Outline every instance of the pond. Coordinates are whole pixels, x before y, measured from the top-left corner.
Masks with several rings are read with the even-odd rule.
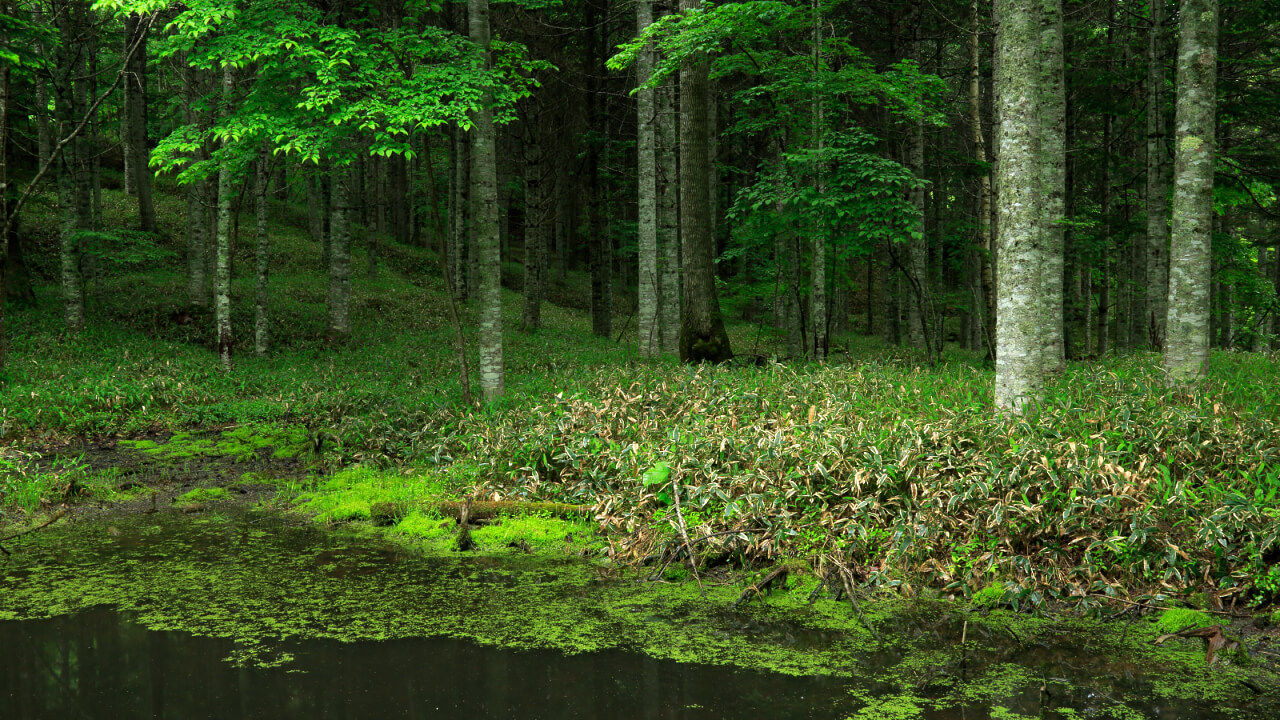
[[[693,584],[647,583],[604,565],[574,557],[424,555],[361,533],[332,533],[263,512],[189,516],[165,511],[51,528],[9,546],[0,571],[0,717],[345,718],[430,717],[507,718],[910,718],[1037,717],[1194,718],[1280,717],[1274,687],[1255,690],[1261,670],[1205,669],[1202,648],[1189,641],[1156,648],[1144,621],[1106,631],[1089,620],[1039,620],[1009,613],[963,613],[946,603],[867,607],[863,620],[830,597],[810,605],[802,594],[781,591],[739,610],[728,607],[740,588],[714,586],[704,602]]]

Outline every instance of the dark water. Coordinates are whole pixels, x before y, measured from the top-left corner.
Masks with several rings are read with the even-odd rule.
[[[22,608],[52,602],[51,619],[0,622],[0,720],[60,718],[597,718],[684,719],[775,718],[972,720],[985,717],[1206,719],[1213,718],[1280,718],[1276,688],[1246,689],[1236,681],[1216,685],[1216,701],[1152,690],[1170,679],[1142,660],[1115,653],[1104,639],[1067,624],[1030,638],[983,624],[961,612],[905,614],[880,622],[885,643],[843,656],[850,665],[838,674],[807,677],[660,660],[621,648],[570,655],[557,650],[511,650],[447,636],[487,616],[500,626],[471,635],[519,644],[521,620],[504,621],[504,609],[519,606],[530,612],[512,614],[572,633],[577,620],[540,616],[535,612],[556,593],[539,591],[557,577],[553,565],[524,566],[499,558],[436,559],[281,523],[270,515],[203,521],[162,514],[117,527],[82,525],[0,560],[0,610],[27,617]],[[776,617],[750,615],[727,609],[696,618],[644,619],[639,630],[674,648],[692,624],[714,625],[717,632],[790,649],[839,644],[841,633],[811,632]],[[1208,683],[1225,675],[1191,663],[1173,679]],[[592,583],[575,602],[588,617],[604,586]],[[28,590],[55,585],[74,587],[78,603]],[[366,634],[413,617],[445,621],[411,624],[385,635]],[[148,616],[150,627],[203,627],[203,634],[143,627]],[[390,641],[280,638],[399,637]],[[620,635],[617,642],[593,647],[639,647]],[[360,626],[355,636],[325,631]]]
[[[231,641],[198,637],[183,632],[149,632],[113,610],[99,609],[51,620],[0,623],[0,718],[50,718],[812,718],[831,718],[844,701],[846,681],[835,678],[800,678],[654,660],[639,654],[615,651],[568,656],[552,651],[508,651],[447,638],[411,639],[376,642],[305,641],[283,645],[296,659],[280,668],[234,667],[223,659],[235,649]]]

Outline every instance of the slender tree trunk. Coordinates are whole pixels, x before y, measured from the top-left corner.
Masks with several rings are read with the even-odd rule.
[[[661,255],[659,272],[660,282],[659,316],[662,354],[678,354],[681,322],[680,247],[678,212],[678,172],[677,157],[678,135],[676,130],[675,85],[669,81],[656,89],[657,196],[657,235]]]
[[[524,144],[525,164],[524,269],[524,293],[523,330],[534,333],[541,328],[541,307],[546,276],[548,233],[552,220],[551,193],[554,176],[546,156],[543,142],[545,111],[537,97],[525,100],[529,107],[524,122],[525,140]]]
[[[827,226],[820,220],[812,230],[811,281],[809,303],[810,330],[808,334],[810,339],[806,354],[819,363],[824,363],[828,344],[826,259],[827,253]],[[811,70],[815,88],[814,96],[811,101],[814,149],[820,158],[824,148],[824,107],[821,95],[820,81],[823,60],[822,43],[822,21],[821,8],[817,0],[813,0],[811,7],[813,13]],[[823,162],[817,161],[813,168],[813,180],[819,196],[825,195],[825,183]]]
[[[453,159],[456,195],[454,201],[456,211],[451,218],[454,245],[453,249],[454,287],[459,302],[467,302],[473,288],[472,277],[469,268],[474,255],[470,241],[471,185],[471,135],[455,127]]]
[[[1218,0],[1182,0],[1180,15],[1181,29],[1178,52],[1176,144],[1171,236],[1170,281],[1165,367],[1170,384],[1196,380],[1205,374],[1208,351],[1208,323],[1213,194],[1218,26]]]
[[[497,183],[496,135],[490,93],[486,92],[481,99],[480,110],[473,114],[472,149],[473,214],[479,275],[480,335],[480,381],[484,401],[492,403],[504,395],[503,337],[501,285],[501,264]],[[486,70],[491,67],[490,46],[490,13],[488,0],[468,0],[470,38],[476,46]]]
[[[216,323],[216,346],[221,366],[224,371],[231,371],[233,340],[231,322],[231,234],[232,177],[230,167],[225,163],[219,168],[217,186],[217,208],[216,261],[214,299]],[[232,111],[233,73],[231,64],[224,64],[222,72],[221,93],[223,112],[229,115]],[[230,145],[230,138],[223,138],[223,149]]]
[[[185,187],[187,214],[187,285],[188,303],[195,307],[208,307],[210,300],[207,275],[208,235],[207,211],[204,205],[204,181],[188,183]],[[189,125],[195,125],[201,121],[194,107],[198,93],[195,87],[198,70],[187,66],[183,57],[183,88],[184,120]],[[192,162],[200,160],[203,152],[192,153]]]
[[[1039,119],[1043,210],[1039,216],[1042,224],[1044,263],[1042,274],[1045,327],[1044,350],[1044,373],[1059,373],[1065,368],[1065,355],[1063,302],[1064,288],[1066,137],[1066,104],[1062,0],[1045,0],[1041,5],[1041,76]]]
[[[6,312],[8,299],[7,274],[10,239],[11,232],[6,231],[15,226],[9,217],[11,212],[9,178],[9,119],[11,66],[8,62],[0,63],[0,216],[5,224],[0,227],[0,387],[7,382],[7,365],[8,337]],[[7,16],[12,14],[13,9],[7,0],[1,0],[0,12]],[[9,47],[10,39],[8,32],[0,32],[0,47]]]
[[[640,357],[655,358],[661,353],[661,326],[658,245],[657,166],[654,90],[641,87],[637,93],[638,205],[638,341]],[[651,75],[655,58],[653,48],[650,44],[641,53],[637,62],[637,83],[642,86],[647,83]],[[653,23],[653,0],[638,0],[636,7],[638,33]]]
[[[980,172],[977,178],[976,232],[974,258],[977,272],[974,284],[973,317],[990,356],[994,358],[995,298],[994,277],[992,266],[994,258],[991,228],[991,187],[990,172]],[[969,92],[971,135],[975,164],[981,167],[987,163],[985,135],[983,128],[981,87],[981,28],[979,0],[972,0],[972,30],[969,40],[970,64],[970,83]]]
[[[710,168],[708,122],[708,61],[703,57],[690,57],[682,63],[680,71],[681,110],[680,115],[680,192],[684,303],[680,339],[680,359],[685,362],[719,362],[731,358],[733,353],[722,319],[715,282],[714,263],[715,250],[709,214],[711,205],[708,194]],[[686,12],[700,7],[702,0],[681,0],[680,9]]]
[[[124,80],[125,109],[127,116],[128,142],[125,149],[129,160],[130,179],[138,197],[140,228],[147,232],[156,232],[156,217],[152,195],[151,174],[148,165],[149,149],[147,135],[147,100],[146,85],[147,71],[145,35],[149,28],[149,23],[142,22],[142,16],[136,13],[126,16],[124,26],[125,48],[127,52],[137,42],[137,48],[131,56]]]
[[[1271,248],[1270,276],[1273,293],[1278,300],[1273,306],[1269,322],[1268,332],[1272,339],[1271,344],[1271,350],[1280,350],[1280,243]]]
[[[40,168],[49,164],[53,146],[49,112],[49,80],[44,70],[38,70],[33,73],[33,78],[35,98],[35,116],[37,127],[37,158]],[[44,11],[37,5],[32,12],[32,24],[37,27],[42,27],[46,21]],[[36,42],[36,54],[42,58],[48,59],[47,49],[42,42]]]
[[[259,355],[267,354],[269,347],[269,297],[268,278],[270,257],[269,214],[270,156],[268,150],[264,148],[261,152],[256,164],[256,224],[257,228],[255,313],[255,353]]]
[[[60,255],[61,285],[64,307],[64,321],[68,330],[74,333],[83,330],[85,323],[84,290],[82,267],[81,231],[87,228],[82,224],[79,210],[78,193],[80,162],[77,152],[84,149],[83,143],[74,141],[63,146],[58,166],[58,199],[60,219]],[[57,54],[56,71],[58,75],[56,83],[55,117],[58,137],[66,137],[81,117],[81,107],[77,106],[76,78],[84,77],[84,65],[77,39],[77,16],[71,3],[64,3],[55,13],[61,41]]]

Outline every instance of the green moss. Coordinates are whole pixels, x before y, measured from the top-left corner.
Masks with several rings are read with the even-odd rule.
[[[246,425],[223,431],[176,432],[162,443],[151,440],[123,440],[118,443],[119,447],[141,453],[152,458],[173,462],[184,462],[199,459],[217,459],[224,458],[242,462],[264,457],[285,459],[297,457],[310,446],[308,432],[301,428],[277,428],[266,426]]]
[[[197,488],[175,498],[174,504],[180,506],[187,506],[212,502],[221,501],[229,499],[229,493],[225,488],[219,487],[213,487],[209,488]]]
[[[1162,611],[1156,621],[1156,629],[1163,634],[1175,633],[1184,630],[1210,626],[1218,623],[1208,614],[1195,609],[1183,608],[1175,608]]]
[[[925,701],[915,695],[907,693],[896,695],[873,697],[864,691],[856,691],[851,695],[865,704],[858,712],[848,718],[851,720],[909,720],[925,717]]]
[[[974,593],[971,599],[971,605],[975,607],[984,608],[993,608],[1003,603],[1006,593],[1005,587],[1001,584],[993,583]]]

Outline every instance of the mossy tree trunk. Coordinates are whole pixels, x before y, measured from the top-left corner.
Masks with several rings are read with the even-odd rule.
[[[1061,349],[1061,202],[1065,150],[1059,124],[1066,118],[1061,103],[1061,1],[1053,0],[1029,4],[1011,0],[997,0],[997,100],[1000,118],[997,184],[998,200],[998,292],[995,403],[997,411],[1021,415],[1040,398],[1045,373],[1059,366]]]
[[[654,90],[641,87],[637,93],[638,203],[638,342],[640,357],[655,358],[661,353],[661,327],[658,242],[657,169]],[[641,52],[637,62],[637,81],[642,87],[651,77],[655,57],[653,48],[650,44]],[[653,0],[639,0],[636,5],[637,32],[643,32],[653,21]]]
[[[1211,249],[1213,221],[1213,187],[1218,29],[1218,0],[1182,0],[1180,14],[1180,36],[1178,50],[1174,183],[1171,232],[1170,279],[1165,356],[1165,368],[1170,384],[1192,381],[1203,377],[1208,356]]]
[[[485,402],[494,402],[504,394],[503,339],[501,292],[501,266],[497,183],[496,138],[492,107],[492,97],[486,92],[480,101],[481,109],[473,114],[471,159],[472,203],[472,219],[479,278],[478,297],[480,308],[480,382]],[[486,69],[491,68],[490,43],[490,12],[488,0],[469,0],[469,33]]]

